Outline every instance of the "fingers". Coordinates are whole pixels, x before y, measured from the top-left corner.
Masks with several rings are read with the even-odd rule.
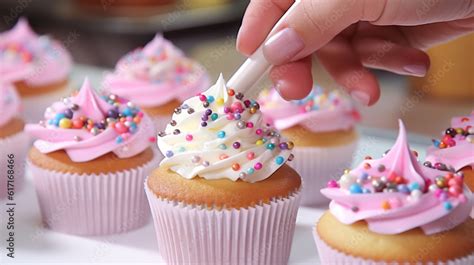
[[[357,53],[364,66],[377,69],[385,70],[399,74],[417,76],[425,76],[430,64],[429,56],[423,51],[410,47],[401,45],[387,40],[376,38],[358,38],[352,40],[352,46]]]
[[[273,67],[270,73],[270,77],[275,85],[275,87],[282,97],[288,100],[301,99],[307,96],[310,92],[312,88],[313,84],[311,69],[311,58],[310,56],[297,61],[282,65]]]
[[[374,75],[365,68],[360,61],[358,55],[353,50],[349,42],[341,38],[336,38],[317,52],[317,55],[321,63],[337,83],[344,87],[347,92],[357,101],[361,104],[367,106],[373,105],[380,98],[380,91],[378,83]]]
[[[425,50],[437,44],[446,42],[460,36],[465,35],[469,33],[474,31],[474,17],[453,21],[429,24],[412,27],[407,27],[400,29],[404,34],[405,38],[407,39],[411,46],[421,49]]]
[[[250,56],[260,45],[266,38],[268,34],[280,17],[284,14],[294,1],[295,0],[275,0],[271,1],[267,0],[254,0],[250,2],[243,18],[242,24],[237,37],[237,50],[246,56]]]

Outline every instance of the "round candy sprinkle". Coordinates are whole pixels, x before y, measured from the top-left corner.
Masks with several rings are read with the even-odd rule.
[[[170,158],[171,157],[175,154],[170,150],[168,150],[168,152],[167,150],[165,154],[166,156],[166,157]]]
[[[391,209],[391,206],[389,202],[385,200],[382,202],[382,206],[381,204],[382,209],[387,210]]]
[[[453,208],[452,204],[448,201],[447,201],[443,203],[443,207],[448,211],[449,211]]]
[[[240,170],[240,164],[236,163],[235,162],[232,166],[232,168],[235,172],[236,171]]]
[[[263,132],[263,130],[261,129],[257,129],[256,132],[257,135],[261,135]]]
[[[59,122],[59,127],[64,129],[68,129],[72,127],[72,121],[68,118],[62,118]]]
[[[219,157],[220,160],[223,160],[229,157],[229,156],[225,154],[221,154]]]
[[[217,147],[222,150],[226,150],[227,148],[228,147],[224,144],[221,144]]]
[[[218,118],[218,114],[217,113],[213,113],[212,115],[211,113],[211,120],[214,121]]]
[[[266,145],[266,148],[269,150],[273,150],[275,148],[275,144],[271,143],[270,143]]]
[[[193,156],[191,161],[193,162],[191,163],[199,163],[201,159],[199,156],[195,155],[196,156]]]
[[[219,105],[223,105],[224,103],[224,99],[222,98],[217,98],[216,100],[216,104]]]
[[[241,145],[239,142],[235,142],[234,141],[233,146],[235,149],[239,149]]]
[[[210,165],[209,161],[203,161],[202,164],[204,167],[208,167]]]
[[[254,169],[259,170],[263,167],[262,163],[258,162],[254,165]]]
[[[277,156],[275,159],[276,164],[280,165],[283,164],[284,160],[285,159],[281,156]]]
[[[330,188],[339,188],[339,185],[336,180],[331,180],[327,183],[327,187]]]
[[[252,168],[248,168],[247,170],[247,174],[251,175],[252,174],[254,173],[254,169]]]
[[[353,184],[349,187],[349,190],[352,195],[353,194],[361,194],[362,192],[362,188],[359,184],[355,183]]]
[[[243,129],[247,126],[246,125],[244,121],[241,121],[237,122],[237,128],[242,129]]]
[[[239,178],[244,179],[246,178],[247,174],[244,172],[240,172],[239,174]]]
[[[247,159],[250,160],[254,159],[255,157],[255,153],[254,152],[251,152],[247,153]]]
[[[192,141],[193,139],[193,135],[189,134],[186,135],[186,140],[188,141]]]
[[[217,133],[217,137],[220,138],[224,138],[226,135],[225,131],[220,131]]]

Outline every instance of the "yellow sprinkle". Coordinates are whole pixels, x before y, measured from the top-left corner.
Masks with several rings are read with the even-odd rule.
[[[225,104],[224,103],[224,99],[220,97],[221,98],[217,98],[216,100],[216,104],[221,105]]]
[[[256,145],[262,145],[263,143],[263,141],[261,140],[257,140],[256,143]]]
[[[72,124],[72,121],[70,119],[66,118],[62,118],[59,123],[59,127],[62,128],[67,129],[71,128]]]

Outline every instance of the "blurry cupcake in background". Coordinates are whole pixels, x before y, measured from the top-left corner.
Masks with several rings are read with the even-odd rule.
[[[143,48],[139,48],[127,54],[119,60],[113,73],[107,76],[103,83],[103,88],[109,93],[114,94],[128,99],[137,104],[152,118],[157,130],[163,130],[170,119],[170,115],[175,108],[179,106],[181,102],[190,97],[194,96],[205,89],[209,86],[209,79],[207,73],[203,67],[193,60],[186,57],[181,50],[176,47],[169,41],[165,39],[160,35],[156,35],[154,39]]]
[[[291,140],[290,145],[294,145],[293,154],[298,158],[290,164],[301,176],[303,180],[302,205],[310,206],[328,202],[318,191],[325,186],[328,180],[340,174],[351,165],[352,160],[359,138],[355,126],[360,119],[359,113],[352,104],[351,100],[337,91],[326,92],[316,86],[307,97],[301,100],[289,101],[282,99],[276,90],[264,91],[259,98],[259,102],[266,121],[281,131],[281,135]]]
[[[37,122],[41,117],[42,111],[55,99],[67,94],[69,75],[71,71],[72,64],[72,60],[70,55],[60,42],[44,35],[40,36],[33,32],[26,19],[20,18],[17,24],[10,30],[0,34],[0,73],[8,73],[9,79],[13,81],[16,88],[23,101],[24,111],[24,118],[29,122]]]
[[[158,145],[161,151],[166,157],[147,179],[145,187],[152,212],[160,253],[167,264],[287,264],[292,242],[300,196],[301,180],[297,172],[284,163],[292,158],[291,150],[286,141],[278,132],[262,123],[262,115],[257,102],[247,98],[242,94],[226,87],[225,82],[221,75],[216,84],[201,94],[185,101],[175,112],[165,130],[159,134]]]
[[[461,116],[452,118],[451,122],[451,126],[444,131],[442,139],[434,139],[432,147],[428,148],[425,165],[442,170],[461,171],[463,172],[465,178],[465,182],[470,189],[474,191],[474,111],[472,111],[470,115]]]
[[[2,156],[0,160],[0,200],[8,196],[13,196],[21,187],[23,182],[25,169],[25,159],[29,142],[27,134],[23,132],[24,124],[23,120],[19,117],[21,105],[21,101],[13,85],[0,81],[0,148]]]
[[[155,140],[152,122],[137,106],[115,95],[99,96],[86,80],[77,94],[54,103],[46,110],[43,120],[38,124],[28,124],[24,130],[37,139],[28,156],[28,163],[35,185],[43,221],[48,228],[60,232],[79,235],[101,235],[125,232],[142,226],[149,220],[149,210],[143,188],[143,182],[153,166],[159,162],[150,146]]]
[[[462,174],[443,171],[423,166],[417,159],[415,153],[409,148],[406,132],[402,122],[400,120],[400,132],[395,144],[382,158],[365,160],[357,167],[344,173],[338,181],[332,180],[321,192],[332,200],[328,210],[319,220],[313,232],[322,264],[359,264],[363,265],[376,264],[431,264],[442,265],[446,264],[461,265],[474,264],[474,220],[468,217],[474,202],[473,193],[464,185]]]

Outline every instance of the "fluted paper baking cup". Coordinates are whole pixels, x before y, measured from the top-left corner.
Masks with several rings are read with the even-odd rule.
[[[295,147],[292,152],[296,158],[288,164],[298,172],[302,179],[303,185],[302,192],[301,205],[308,206],[320,205],[330,201],[320,193],[320,189],[324,188],[329,180],[340,177],[344,170],[350,167],[358,142],[357,140],[349,144],[332,147],[321,148],[319,147]]]
[[[289,256],[295,227],[296,218],[300,196],[300,192],[296,192],[286,198],[276,199],[269,203],[247,208],[225,210],[211,209],[165,200],[157,197],[148,187],[145,182],[145,188],[151,209],[160,253],[165,261],[169,264],[267,264],[272,265],[287,264]]]
[[[23,108],[22,115],[23,119],[28,123],[36,123],[43,119],[45,109],[46,109],[54,102],[62,97],[69,96],[70,92],[68,85],[65,85],[64,87],[57,90],[46,93],[39,95],[30,96],[26,97],[22,97],[22,104]]]
[[[2,156],[0,159],[0,199],[6,198],[8,194],[13,195],[13,199],[23,186],[26,163],[25,164],[29,141],[28,135],[22,131],[11,136],[0,139],[0,149],[2,152]],[[12,159],[8,156],[11,154],[13,155]]]
[[[413,264],[412,262],[407,262],[399,263],[401,262],[378,261],[356,257],[343,253],[333,248],[325,243],[319,236],[315,227],[313,230],[313,235],[318,251],[320,260],[322,265],[345,265],[349,264],[366,265],[398,265]],[[446,261],[444,262],[438,261],[423,263],[419,262],[414,264],[418,264],[421,265],[425,264],[434,265],[470,265],[474,264],[474,253],[470,255],[453,260]]]
[[[69,234],[94,236],[121,233],[138,228],[146,224],[149,219],[149,209],[143,187],[143,181],[157,163],[156,155],[151,161],[139,167],[114,173],[94,174],[76,174],[56,172],[41,168],[36,166],[29,161],[28,165],[32,174],[38,199],[43,222],[45,226],[55,231]]]

